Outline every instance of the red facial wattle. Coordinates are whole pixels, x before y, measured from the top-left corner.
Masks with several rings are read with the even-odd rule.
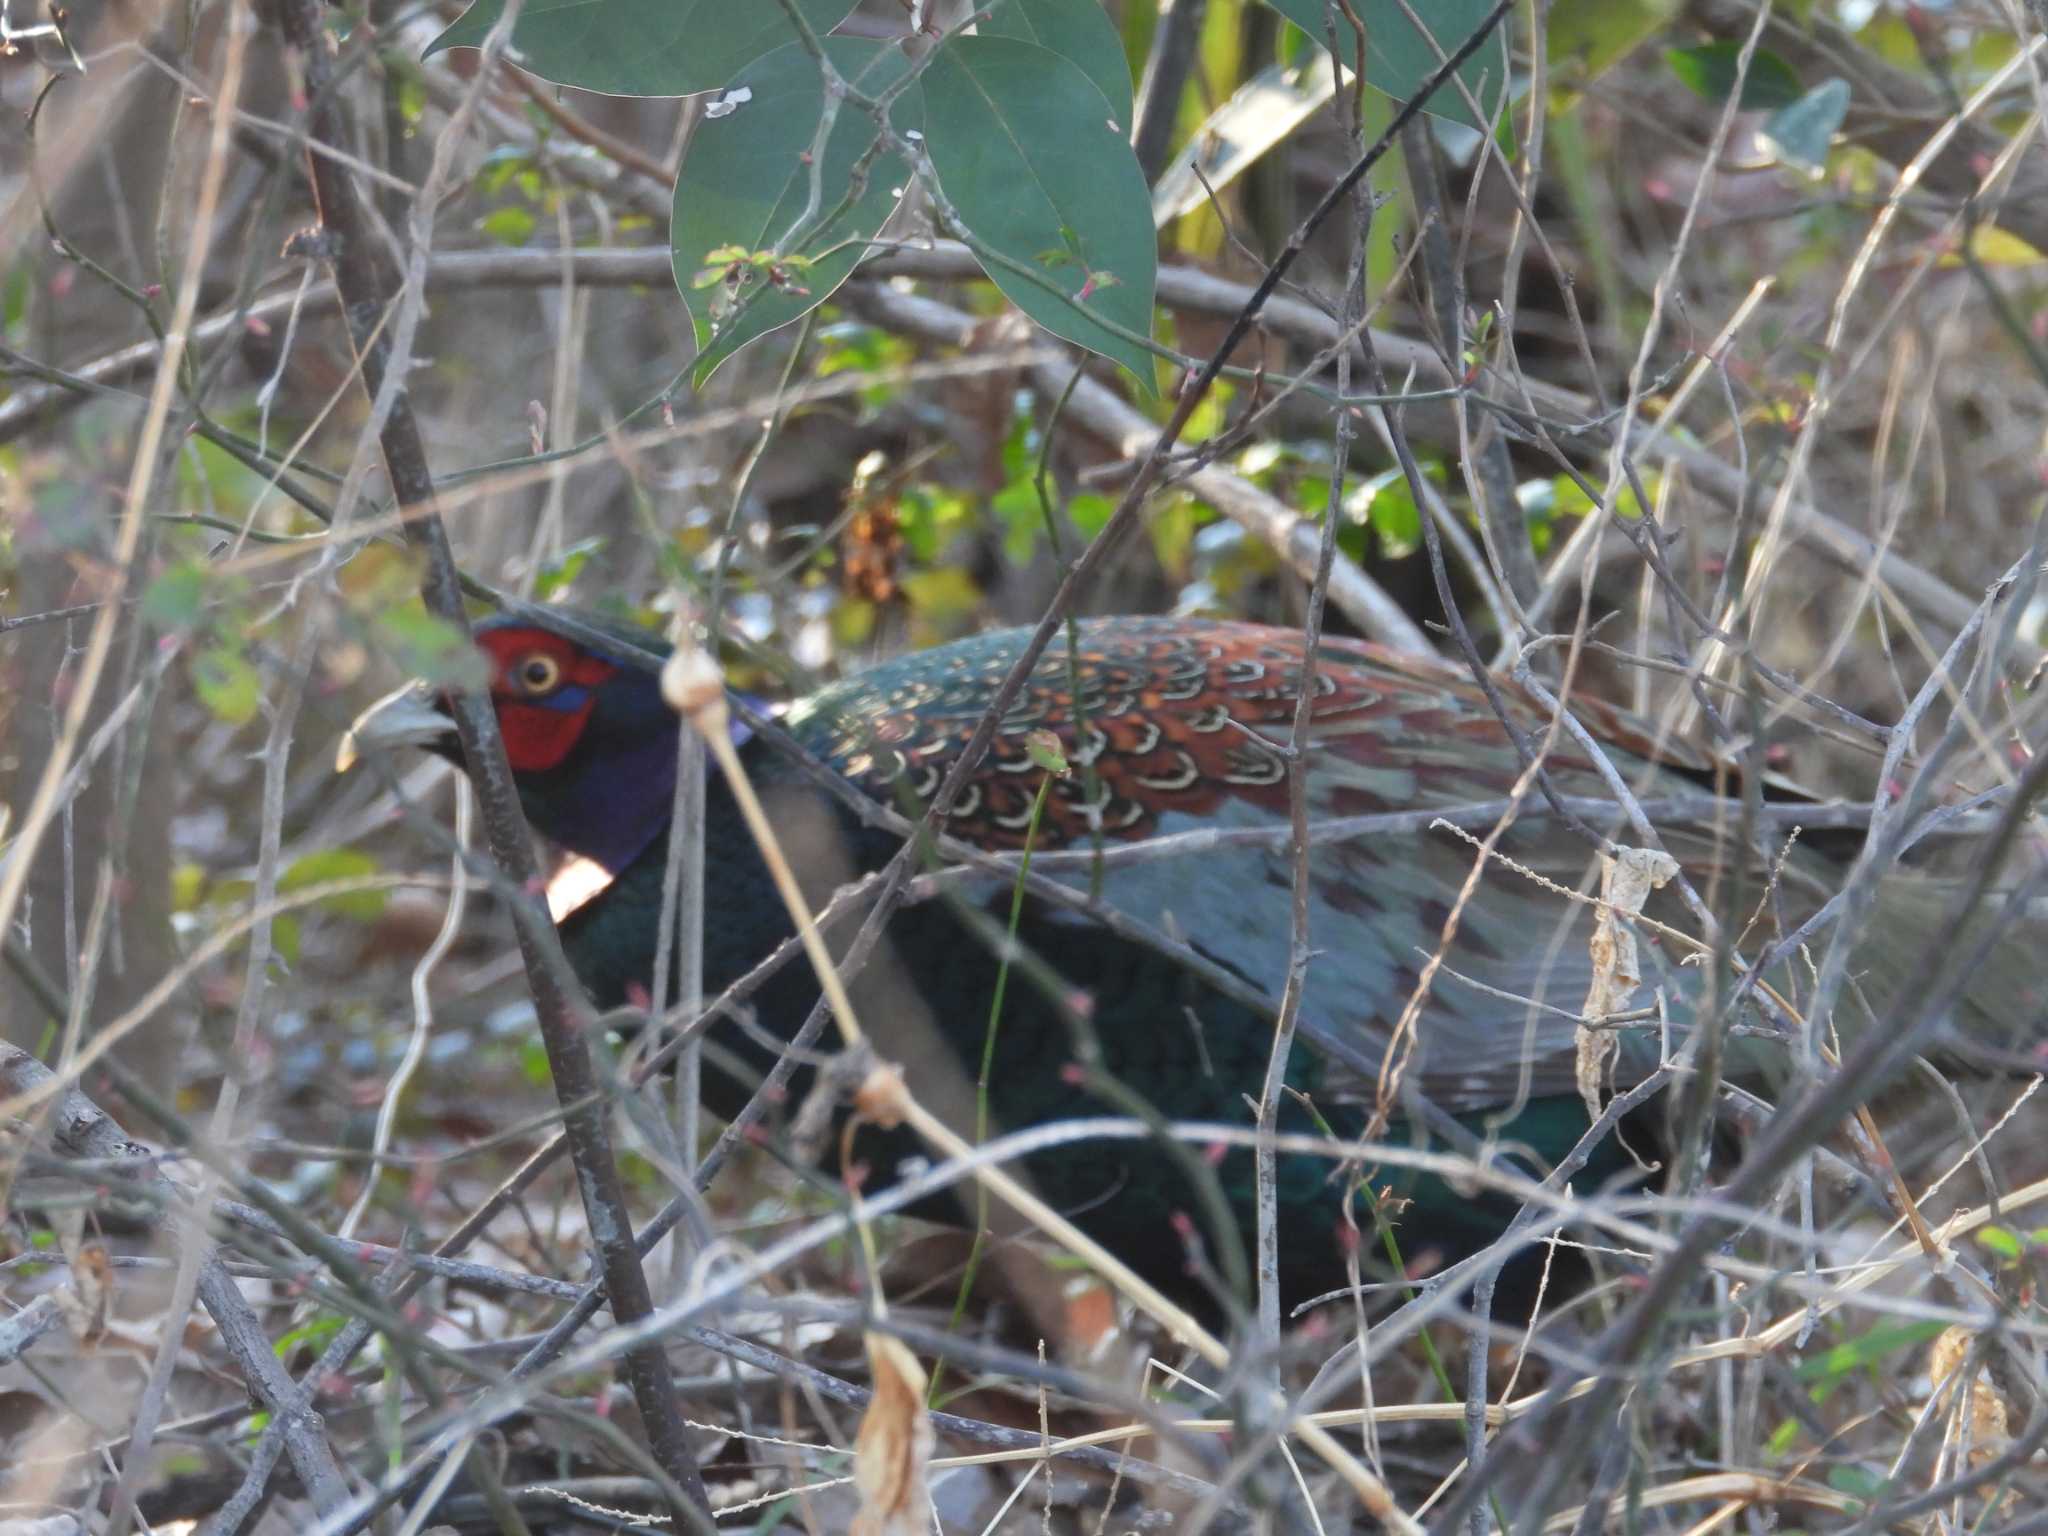
[[[575,748],[595,707],[598,691],[616,674],[617,667],[558,636],[536,628],[505,627],[482,631],[477,638],[493,666],[492,696],[511,769],[516,773],[540,773],[558,767]]]
[[[542,772],[557,767],[572,751],[583,730],[595,700],[588,690],[578,689],[573,691],[581,696],[580,707],[566,708],[498,698],[497,706],[498,719],[510,766],[515,773]]]

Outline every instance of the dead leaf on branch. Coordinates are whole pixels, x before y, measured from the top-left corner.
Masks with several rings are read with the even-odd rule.
[[[71,1289],[57,1293],[58,1301],[74,1339],[83,1349],[95,1348],[106,1336],[113,1295],[113,1263],[103,1242],[85,1237],[85,1212],[79,1207],[65,1207],[52,1215],[60,1249],[73,1275]]]
[[[2010,1437],[2006,1407],[1980,1363],[1967,1386],[1958,1388],[1951,1411],[1952,1434],[1967,1445],[1970,1463],[1976,1466],[1998,1455]],[[1928,1374],[1935,1393],[1968,1362],[1974,1338],[1966,1327],[1949,1327],[1931,1342],[1928,1358]]]
[[[1589,946],[1593,973],[1581,1014],[1582,1020],[1599,1020],[1628,1010],[1642,981],[1637,938],[1632,919],[1639,915],[1648,896],[1678,874],[1679,866],[1669,855],[1657,850],[1621,847],[1612,855],[1602,854],[1601,906]],[[1614,1031],[1581,1023],[1577,1030],[1576,1082],[1591,1121],[1600,1119],[1601,1096],[1608,1063],[1619,1047]]]
[[[862,1420],[855,1443],[855,1483],[861,1495],[861,1509],[851,1528],[852,1536],[920,1536],[927,1524],[930,1505],[925,1476],[936,1439],[924,1402],[928,1384],[926,1375],[911,1351],[895,1339],[869,1331],[866,1342],[873,1383],[873,1397]]]

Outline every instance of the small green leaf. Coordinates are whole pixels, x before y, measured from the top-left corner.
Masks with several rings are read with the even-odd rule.
[[[1968,253],[1986,267],[2013,267],[2037,265],[2045,259],[2043,253],[2026,240],[1994,224],[1978,224],[1970,233],[1967,243]],[[1946,268],[1963,265],[1965,257],[1960,250],[1951,250],[1938,257],[1937,265]]]
[[[1016,480],[991,497],[991,509],[1004,525],[1004,556],[1012,565],[1021,565],[1030,560],[1044,534],[1044,520],[1041,506],[1035,487],[1026,480]]]
[[[29,298],[34,286],[35,264],[23,262],[15,264],[13,270],[0,285],[0,325],[9,336],[18,332],[26,317]]]
[[[232,725],[243,725],[255,717],[261,706],[261,682],[255,668],[238,652],[224,646],[215,646],[199,654],[194,660],[192,670],[195,691],[201,701],[216,718]]]
[[[1946,1325],[1938,1322],[1924,1321],[1877,1327],[1830,1347],[1799,1363],[1794,1372],[1799,1381],[1811,1383],[1829,1382],[1880,1363],[1893,1354],[1940,1335]]]
[[[1397,0],[1353,0],[1337,9],[1336,36],[1338,63],[1350,66],[1360,40],[1346,13],[1355,14],[1365,27],[1366,82],[1399,102],[1406,100],[1460,47],[1494,9],[1488,0],[1431,0],[1426,4],[1401,3]],[[1505,31],[1502,26],[1461,67],[1458,74],[1486,110],[1499,100],[1506,73]],[[1319,47],[1328,47],[1330,10],[1325,0],[1267,0],[1268,4],[1294,22]],[[1458,89],[1448,81],[1426,102],[1426,111],[1478,128]],[[1431,31],[1427,37],[1418,28],[1425,22]]]
[[[1876,1471],[1856,1464],[1843,1464],[1831,1467],[1826,1478],[1830,1487],[1858,1499],[1873,1502],[1885,1495],[1889,1487],[1889,1481]]]
[[[551,1069],[545,1047],[538,1039],[526,1041],[519,1049],[519,1065],[521,1073],[532,1086],[545,1086],[551,1081]]]
[[[575,582],[595,552],[602,550],[606,542],[604,538],[595,536],[577,542],[567,548],[555,559],[543,565],[535,579],[534,598],[544,602]]]
[[[725,87],[748,63],[781,46],[798,38],[780,4],[711,0],[525,0],[514,22],[509,53],[524,67],[552,82],[609,94],[636,96],[681,96]],[[503,0],[478,0],[426,48],[427,57],[452,47],[481,47],[506,8]],[[796,0],[815,34],[826,34],[853,8],[853,0]]]
[[[2008,1261],[2016,1261],[2022,1256],[2023,1246],[2019,1238],[2009,1230],[1996,1225],[1987,1225],[1976,1231],[1975,1238],[1979,1244]]]
[[[956,567],[940,567],[935,569],[905,573],[900,580],[901,589],[913,612],[926,620],[942,623],[974,612],[983,606],[985,597],[968,573]]]
[[[310,853],[293,862],[278,880],[279,894],[291,894],[313,886],[341,880],[359,878],[377,873],[379,865],[372,856],[354,848],[338,847]],[[381,914],[386,904],[385,892],[371,890],[322,897],[315,905],[320,909],[359,921],[372,921]]]
[[[1845,80],[1833,77],[1791,103],[1773,112],[1759,135],[1765,147],[1780,160],[1818,179],[1824,172],[1833,137],[1842,124],[1850,98],[1850,88]]]
[[[480,219],[479,227],[482,233],[499,244],[521,248],[530,241],[536,228],[536,219],[531,209],[518,205],[509,205],[495,210]]]
[[[301,1346],[319,1349],[339,1333],[344,1325],[344,1320],[336,1314],[322,1313],[316,1315],[305,1324],[280,1336],[275,1345],[275,1352],[280,1359],[284,1359]]]
[[[1554,84],[1581,86],[1592,81],[1670,23],[1678,7],[1677,0],[1556,0],[1550,10],[1545,31]]]
[[[203,561],[183,560],[168,567],[153,580],[145,592],[141,604],[142,615],[147,622],[160,629],[173,632],[188,630],[199,621],[205,600],[208,574]]]
[[[1084,492],[1075,495],[1067,502],[1067,512],[1070,521],[1083,536],[1092,539],[1105,527],[1114,513],[1116,504],[1109,498],[1097,493]]]
[[[1025,744],[1027,755],[1036,766],[1059,777],[1066,777],[1071,770],[1058,736],[1048,729],[1036,728],[1026,733]]]
[[[170,907],[173,912],[182,914],[197,911],[205,892],[208,877],[203,866],[188,861],[176,864],[170,873]]]
[[[1665,61],[1689,89],[1706,99],[1718,103],[1725,102],[1734,91],[1741,45],[1733,42],[1715,42],[1691,48],[1666,50]],[[1797,75],[1782,58],[1766,49],[1757,49],[1742,83],[1740,110],[1768,110],[1787,106],[1799,100],[1803,91]]]
[[[1421,515],[1402,470],[1396,467],[1373,478],[1367,506],[1367,517],[1373,530],[1380,558],[1388,560],[1404,559],[1415,553],[1421,542]]]
[[[489,667],[482,655],[458,627],[429,613],[415,601],[396,606],[378,614],[373,624],[377,636],[402,671],[431,684],[452,688],[475,688],[489,684]]]
[[[532,155],[524,145],[506,144],[493,149],[484,156],[475,177],[477,190],[487,196],[497,196],[517,178],[523,182],[524,174],[532,171],[534,164]]]

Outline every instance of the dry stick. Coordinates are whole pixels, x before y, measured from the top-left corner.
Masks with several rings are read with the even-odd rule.
[[[174,316],[163,342],[156,378],[132,463],[114,565],[124,586],[132,573],[155,480],[172,399],[187,350],[227,161],[229,115],[216,115],[203,168]],[[296,1421],[286,1443],[318,1507],[331,1507],[344,1493],[337,1467],[316,1422],[305,1423],[290,1400],[291,1382],[277,1364],[261,1328],[222,1265],[197,1234],[189,1234],[173,1314],[188,1306],[195,1289],[241,1362],[251,1388]],[[56,743],[0,881],[0,931],[5,931],[62,787],[113,640],[113,631],[124,604],[108,601],[97,614],[74,691]],[[176,1354],[172,1339],[164,1339],[136,1418],[136,1437],[117,1490],[111,1529],[122,1530],[132,1515],[136,1474],[144,1460]],[[232,12],[221,78],[221,95],[230,102],[239,95],[251,24],[245,11]],[[57,1080],[26,1058],[10,1063],[9,1088],[26,1083],[45,1091]],[[94,1132],[109,1143],[118,1139],[107,1121]],[[74,1135],[81,1128],[78,1118],[59,1116]]]
[[[672,969],[679,982],[677,1003],[703,1012],[705,899],[707,755],[696,733],[678,720],[677,767],[660,900],[651,1011],[657,1019],[665,1012]],[[738,525],[759,466],[788,416],[790,384],[813,327],[808,315],[781,373],[772,404],[733,486],[725,533],[704,616],[707,643],[716,651],[721,642],[725,581]],[[693,1180],[698,1193],[709,1185],[697,1177],[702,1061],[694,1030],[677,1050],[661,1053],[675,1062],[672,1089],[680,1164],[686,1185]],[[681,625],[692,621],[687,592],[676,594]],[[681,1274],[685,1255],[678,1251],[674,1273]],[[699,1235],[699,1248],[708,1244],[709,1233]]]
[[[594,1244],[598,1248],[614,1313],[624,1322],[645,1317],[652,1309],[583,1029],[588,1012],[544,910],[531,894],[510,904]],[[351,176],[325,157],[308,156],[325,244],[369,396],[379,398],[387,388],[388,342],[378,335],[379,320],[398,291],[369,227]],[[416,514],[406,521],[407,537],[426,556],[420,586],[428,610],[467,632],[462,595],[416,419],[400,387],[380,435],[387,472],[399,505]],[[488,696],[465,691],[450,700],[492,855],[512,885],[530,892],[540,889],[531,840]],[[656,1462],[680,1492],[669,1498],[676,1520],[708,1526],[710,1508],[659,1341],[646,1341],[626,1356],[626,1369]],[[334,63],[316,0],[285,0],[282,13],[288,37],[301,56],[311,90],[310,136],[333,144],[349,141],[339,101],[329,90]]]
[[[566,1144],[566,1135],[558,1133],[516,1170],[430,1254],[405,1254],[409,1267],[390,1290],[389,1305],[397,1309],[433,1275],[444,1272],[434,1265],[448,1262],[478,1237],[505,1201],[517,1196],[554,1162]],[[250,1455],[243,1482],[207,1525],[204,1536],[232,1536],[259,1506],[282,1447],[282,1417],[273,1420]],[[310,1402],[319,1385],[340,1374],[377,1329],[373,1321],[364,1317],[351,1318],[314,1363],[302,1374],[298,1388],[302,1405]],[[274,1225],[267,1217],[237,1203],[223,1202],[219,1209],[233,1220],[246,1220],[268,1232]],[[360,1248],[369,1260],[391,1263],[390,1254],[378,1245],[364,1244]],[[596,1287],[577,1287],[580,1295]]]
[[[272,951],[273,920],[268,914],[277,896],[285,789],[291,742],[324,625],[317,618],[303,630],[286,673],[283,695],[274,705],[265,747],[259,855],[251,900],[265,914],[252,929],[229,1061],[249,1062],[264,1016]],[[193,1215],[173,1227],[181,1247],[172,1300],[160,1332],[157,1357],[130,1432],[130,1441],[108,1526],[109,1536],[124,1536],[133,1517],[140,1476],[149,1465],[160,1413],[174,1372],[194,1292],[197,1265],[212,1253],[212,1237],[202,1229],[200,1215],[215,1197],[217,1178],[212,1169],[203,1169]],[[211,1116],[210,1139],[218,1146],[229,1140],[242,1086],[234,1070],[225,1074]]]
[[[589,1289],[580,1283],[373,1243],[349,1241],[348,1250],[359,1262],[393,1267],[406,1274],[409,1287],[428,1277],[492,1293],[578,1302]],[[706,1326],[687,1325],[687,1336],[711,1349],[748,1364],[822,1388],[836,1400],[865,1404],[869,1393],[802,1362]],[[918,1346],[957,1356],[981,1369],[1010,1369],[1020,1364],[1014,1356],[953,1336],[892,1320],[875,1325]],[[980,1441],[1013,1447],[1008,1456],[1038,1456],[1043,1449],[1031,1436],[941,1414],[941,1429]],[[264,1212],[238,1201],[217,1201],[213,1210],[221,1218],[269,1237],[294,1242],[293,1235]],[[1130,1433],[1175,1432],[1175,1421],[1158,1418],[1152,1404],[1107,1390],[1106,1402],[1137,1419]],[[1040,1365],[1035,1376],[1076,1399],[1096,1393],[1097,1385],[1065,1371],[1050,1371]],[[63,1320],[54,1307],[42,1310],[16,1333],[0,1338],[0,1352],[25,1335],[29,1341]],[[313,1252],[303,1266],[286,1264],[287,1274],[307,1272],[322,1262]],[[1210,1486],[1189,1478],[1178,1486],[1197,1495],[1213,1492]],[[1153,1467],[1139,1480],[1172,1482],[1175,1475]],[[250,1272],[275,1277],[279,1267],[274,1264]],[[793,1305],[764,1299],[747,1307]],[[832,1316],[845,1316],[852,1304],[829,1310]],[[492,1341],[493,1349],[508,1341]],[[824,1315],[813,1305],[808,1312]]]
[[[224,1346],[240,1367],[252,1393],[274,1417],[282,1447],[305,1484],[315,1508],[324,1514],[346,1502],[348,1491],[317,1414],[310,1411],[296,1384],[284,1369],[252,1308],[216,1252],[201,1261],[197,1285],[200,1299],[215,1320]],[[58,1146],[81,1158],[135,1167],[137,1176],[160,1187],[168,1187],[149,1149],[128,1140],[115,1122],[80,1092],[66,1089],[57,1077],[27,1053],[0,1042],[0,1089],[18,1100],[54,1101],[50,1121]]]
[[[1753,1206],[1791,1165],[1858,1105],[1903,1062],[1919,1052],[1942,1021],[1943,1006],[1981,960],[1993,937],[1916,972],[1896,1013],[1900,1028],[1867,1034],[1844,1059],[1840,1071],[1810,1087],[1766,1124],[1723,1192],[1723,1202],[1736,1207]],[[1670,1306],[1713,1247],[1724,1218],[1702,1211],[1681,1228],[1677,1246],[1652,1269],[1640,1294],[1592,1352],[1604,1370],[1632,1361],[1658,1335]],[[2015,798],[1954,910],[1968,914],[1987,898],[2035,801],[2048,786],[2048,754],[2031,762]],[[1559,1444],[1582,1443],[1610,1419],[1633,1374],[1618,1370],[1598,1377],[1563,1436],[1549,1441],[1550,1457],[1531,1499],[1540,1510],[1556,1492]],[[1458,1514],[1493,1481],[1504,1458],[1498,1457],[1462,1493]],[[1531,1420],[1531,1434],[1568,1395],[1564,1390],[1552,1389]],[[2034,893],[2038,879],[2024,884],[2014,900],[2023,902]]]
[[[265,1207],[270,1220],[289,1231],[291,1241],[320,1261],[343,1282],[341,1295],[327,1294],[324,1299],[375,1324],[389,1338],[408,1379],[437,1411],[445,1399],[434,1377],[426,1372],[413,1347],[418,1342],[403,1330],[398,1319],[367,1286],[356,1265],[329,1240],[306,1225],[294,1209],[258,1188],[250,1190]],[[115,1065],[114,1074],[129,1097],[179,1144],[191,1146],[195,1133],[144,1084]],[[208,1521],[208,1532],[233,1531],[259,1505],[276,1452],[272,1449],[259,1477],[253,1477]],[[195,1198],[188,1196],[181,1204],[191,1217],[185,1225],[196,1232],[210,1201],[210,1181]],[[497,1483],[493,1470],[477,1460],[472,1446],[469,1450],[471,1472],[485,1488],[487,1496],[496,1497]],[[201,1145],[200,1150],[209,1181],[226,1175],[218,1154]],[[46,986],[36,986],[46,1005],[56,1012],[62,1005]],[[312,1399],[301,1385],[294,1411],[305,1409]],[[447,1361],[449,1352],[429,1343],[424,1352]],[[157,1196],[168,1189],[167,1183],[153,1180],[148,1192]],[[105,1120],[98,1108],[82,1100],[85,1114]],[[180,1212],[163,1202],[174,1225]],[[45,1073],[41,1087],[51,1087],[53,1075]],[[133,1147],[131,1152],[152,1158],[145,1148]],[[120,1161],[133,1167],[132,1154]]]
[[[1859,574],[1874,568],[1898,597],[1947,624],[1962,623],[1975,601],[1901,554],[1802,499],[1788,505],[1791,531],[1824,556]],[[0,443],[15,440],[70,403],[110,389],[154,363],[159,346],[151,341],[127,346],[68,372],[34,367],[38,385],[18,389],[0,405]],[[434,282],[460,286],[551,286],[559,282],[564,258],[561,252],[510,250],[430,254],[427,271]],[[1519,424],[1531,425],[1531,410],[1559,417],[1548,434],[1593,445],[1606,441],[1610,415],[1588,397],[1541,380],[1519,380],[1527,407],[1510,409],[1488,405]],[[1166,266],[1158,274],[1158,300],[1167,309],[1219,317],[1237,315],[1255,296],[1252,287],[1191,269]],[[861,265],[863,275],[920,277],[943,281],[971,281],[983,276],[970,251],[956,242],[941,240],[884,250]],[[669,279],[668,250],[603,248],[573,252],[578,278],[585,286],[631,287]],[[331,283],[319,283],[305,292],[268,296],[246,309],[213,316],[193,329],[194,340],[207,343],[232,334],[251,321],[283,319],[302,298],[306,314],[322,312],[338,302]],[[1327,344],[1338,327],[1313,305],[1272,294],[1258,313],[1263,327],[1313,348]],[[1744,473],[1701,446],[1680,439],[1662,446],[1714,497],[1739,505],[1747,482]],[[1389,369],[1415,368],[1435,388],[1451,381],[1431,346],[1391,332],[1372,331],[1372,345]],[[24,359],[11,366],[30,369]]]
[[[1747,557],[1753,576],[1745,585],[1741,605],[1755,609],[1760,619],[1766,580],[1784,544],[1793,502],[1806,477],[1820,429],[1835,402],[1837,362],[1844,348],[1852,301],[1875,264],[1879,250],[1919,179],[1966,122],[2048,39],[2030,39],[1979,87],[1962,111],[1949,117],[1901,172],[1894,187],[1851,264],[1833,304],[1806,419],[1794,440],[1792,458],[1783,475],[1761,536]],[[1723,647],[1709,646],[1700,658],[1704,670],[1716,664]],[[1724,629],[1738,616],[1732,609],[1719,617]],[[1769,12],[1767,6],[1758,17],[1757,33]]]
[[[1308,749],[1316,695],[1316,664],[1336,549],[1353,428],[1352,414],[1341,410],[1335,415],[1328,497],[1303,621],[1303,659],[1286,755],[1290,867],[1290,920],[1286,976],[1256,1113],[1259,1138],[1255,1155],[1256,1195],[1255,1222],[1258,1269],[1257,1315],[1260,1348],[1271,1353],[1271,1380],[1263,1384],[1277,1394],[1281,1340],[1280,1319],[1276,1134],[1281,1099],[1311,959],[1308,776]],[[1362,182],[1354,193],[1350,253],[1338,322],[1347,329],[1356,324],[1365,306],[1365,257],[1372,216],[1372,192]],[[1348,346],[1335,359],[1339,393],[1348,392],[1353,354]],[[1348,98],[1342,115],[1350,142],[1355,147],[1362,136]]]
[[[171,406],[185,359],[214,231],[214,215],[224,179],[229,135],[224,113],[214,122],[194,210],[194,220],[171,322],[161,345],[157,371],[126,484],[122,516],[110,566],[118,575],[117,597],[134,576],[148,506],[155,492]],[[110,653],[122,604],[108,601],[97,613],[51,753],[18,829],[7,862],[0,866],[0,932],[8,931],[42,838],[58,808],[58,791],[80,739]],[[239,94],[248,37],[248,17],[236,10],[223,67],[222,92]]]
[[[1057,1123],[1012,1135],[973,1152],[975,1160],[1002,1160],[1058,1144],[1105,1137],[1140,1138],[1156,1134],[1155,1129],[1132,1119]],[[734,1298],[745,1279],[779,1270],[802,1251],[846,1229],[847,1218],[835,1214],[763,1255],[732,1281],[715,1285],[713,1293],[665,1313],[660,1322],[665,1329],[684,1325],[699,1312]],[[1556,1218],[1572,1214],[1596,1219],[1628,1240],[1656,1245],[1669,1242],[1654,1229],[1550,1194],[1554,1179],[1539,1187],[1489,1168],[1476,1173],[1484,1186],[1521,1197],[1540,1196]],[[1761,1332],[1690,1350],[1675,1363],[1688,1366],[1759,1353],[1794,1340],[1806,1322],[1803,1308]],[[1314,1421],[1326,1427],[1363,1422],[1453,1418],[1461,1411],[1456,1404],[1317,1414]],[[1850,1294],[1873,1285],[1920,1252],[1914,1244],[1859,1272],[1818,1299],[1826,1311],[1844,1305]],[[967,1170],[961,1162],[935,1170],[875,1198],[874,1211],[899,1208],[924,1197]],[[1387,1160],[1450,1178],[1462,1170],[1457,1159],[1388,1148]],[[1173,1126],[1174,1134],[1203,1144],[1219,1139],[1248,1146],[1253,1135],[1241,1126]],[[1781,1277],[1770,1267],[1719,1259],[1714,1268],[1753,1283],[1769,1283]],[[1539,1391],[1488,1412],[1489,1422],[1497,1424],[1541,1406],[1549,1394]],[[2006,1196],[2005,1209],[2017,1212],[2048,1200],[2048,1179]],[[1980,1209],[1949,1219],[1939,1236],[1945,1240],[1982,1226],[1992,1214]],[[617,1342],[603,1342],[567,1367],[571,1371],[594,1369],[619,1352]],[[1327,1157],[1332,1149],[1323,1137],[1284,1137],[1288,1149]],[[1060,1443],[1054,1450],[1127,1438],[1134,1430],[1122,1427]],[[1188,1431],[1228,1431],[1230,1421],[1183,1421],[1175,1427]],[[511,1406],[470,1412],[471,1433]],[[1564,1396],[1581,1397],[1597,1383],[1590,1377],[1573,1382]],[[1979,1324],[1977,1315],[1941,1312],[1942,1321]],[[350,1510],[343,1518],[358,1521],[367,1510]]]

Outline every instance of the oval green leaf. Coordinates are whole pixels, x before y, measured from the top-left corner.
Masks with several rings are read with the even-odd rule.
[[[1398,0],[1351,0],[1351,7],[1366,25],[1366,83],[1404,103],[1483,23],[1494,8],[1490,0],[1432,0],[1426,4],[1403,4]],[[1486,112],[1505,99],[1502,89],[1507,73],[1503,28],[1499,28],[1458,70],[1459,76]],[[1298,26],[1319,48],[1328,44],[1326,0],[1267,0],[1268,4]],[[1486,125],[1473,116],[1455,85],[1447,81],[1424,104],[1424,111],[1483,130]],[[1337,62],[1348,69],[1357,55],[1356,30],[1347,19],[1339,19]],[[1431,31],[1426,35],[1416,23],[1425,19]]]
[[[1135,337],[1150,337],[1157,248],[1145,179],[1106,98],[1077,65],[1046,48],[1010,37],[957,36],[936,53],[923,75],[929,154],[944,192],[972,235],[995,255],[981,253],[984,269],[1007,298],[1048,331],[1120,363],[1148,394],[1155,391],[1153,356]]]
[[[1685,86],[1709,101],[1723,103],[1735,92],[1741,44],[1726,41],[1711,43],[1692,48],[1667,50],[1664,59]],[[1744,111],[1783,108],[1798,100],[1803,92],[1797,75],[1782,58],[1766,49],[1759,49],[1752,56],[1747,73],[1743,77],[1739,108]]]
[[[1830,78],[1793,102],[1773,112],[1759,134],[1762,142],[1779,160],[1817,178],[1824,173],[1833,136],[1840,128],[1850,101],[1850,87],[1844,79]]]
[[[1127,134],[1132,126],[1133,95],[1130,72],[1118,34],[1098,0],[1007,0],[992,8],[977,30],[984,36],[1008,36],[1047,48],[1074,63],[1101,90]]]
[[[708,0],[525,0],[515,20],[508,51],[514,62],[549,81],[600,93],[631,96],[682,96],[724,87],[755,59],[798,38],[780,4]],[[427,47],[426,56],[454,47],[481,47],[504,11],[504,0],[475,0],[471,7]],[[851,11],[855,0],[797,0],[798,9],[820,36]]]
[[[846,279],[895,208],[913,173],[898,157],[882,152],[867,166],[865,183],[853,197],[852,173],[876,143],[874,121],[853,104],[841,103],[821,163],[818,207],[810,229],[783,251],[776,248],[804,220],[811,194],[811,168],[807,163],[824,107],[824,89],[816,62],[800,44],[791,43],[748,65],[724,95],[732,109],[700,123],[675,186],[671,232],[673,271],[691,317],[699,349],[692,376],[699,387],[718,365],[751,340],[801,317],[822,302]],[[823,47],[836,70],[871,96],[898,81],[909,64],[894,46],[853,39],[827,39]],[[921,132],[924,107],[915,85],[893,103],[891,119],[900,133]]]

